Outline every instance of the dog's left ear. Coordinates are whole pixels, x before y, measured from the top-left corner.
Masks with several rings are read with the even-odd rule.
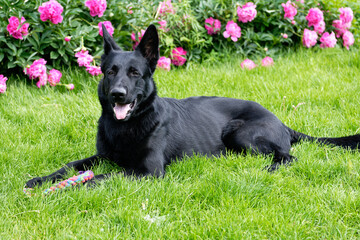
[[[139,44],[136,49],[136,51],[139,51],[142,55],[143,57],[147,59],[150,65],[150,67],[153,73],[155,69],[159,58],[159,39],[157,31],[155,26],[154,25],[150,25],[147,29]]]

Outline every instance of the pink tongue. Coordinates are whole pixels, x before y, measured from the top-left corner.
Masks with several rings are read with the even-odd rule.
[[[119,119],[117,120],[125,119],[126,116],[128,111],[131,109],[130,106],[130,104],[123,105],[116,103],[115,104],[114,111],[117,119]]]

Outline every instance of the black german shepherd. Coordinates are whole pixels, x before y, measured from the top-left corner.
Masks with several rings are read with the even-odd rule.
[[[66,166],[47,176],[34,178],[26,183],[26,187],[33,187],[49,180],[54,181],[63,178],[68,169],[85,170],[97,163],[102,158],[109,159],[123,168],[122,174],[141,177],[150,175],[161,176],[165,173],[165,166],[175,160],[196,153],[209,156],[218,155],[228,149],[240,153],[248,151],[273,156],[273,164],[266,168],[271,171],[276,169],[282,164],[288,164],[297,159],[289,153],[291,145],[302,140],[308,140],[357,150],[360,142],[360,135],[356,135],[338,138],[316,138],[295,131],[287,127],[272,113],[256,102],[235,99],[216,97],[193,97],[181,100],[168,98],[162,98],[157,95],[156,87],[152,77],[155,70],[159,56],[159,40],[157,31],[154,25],[150,25],[135,51],[130,52],[122,51],[103,26],[104,52],[101,59],[101,68],[104,75],[98,86],[98,95],[103,110],[98,124],[97,143],[97,154],[88,158],[68,163]],[[95,176],[95,180],[106,178],[109,174]]]

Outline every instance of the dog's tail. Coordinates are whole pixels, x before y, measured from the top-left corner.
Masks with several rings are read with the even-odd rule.
[[[356,149],[360,149],[360,134],[359,134],[348,136],[334,138],[322,137],[312,137],[302,133],[294,131],[295,130],[290,129],[290,132],[292,136],[291,144],[296,143],[303,140],[308,141],[312,141],[324,144],[330,145],[339,146],[343,148],[355,150]]]

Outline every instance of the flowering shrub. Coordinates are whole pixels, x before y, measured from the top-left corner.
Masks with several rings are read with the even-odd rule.
[[[237,9],[238,20],[244,23],[251,22],[256,17],[257,13],[256,6],[254,3],[250,2],[249,2],[242,6],[239,6]]]
[[[107,3],[106,0],[89,0],[85,2],[85,6],[89,8],[90,10],[90,14],[92,17],[99,16],[97,17],[102,17],[107,7]]]
[[[62,76],[62,74],[59,70],[53,69],[49,71],[48,80],[48,81],[51,86],[55,86],[59,83]]]
[[[246,59],[240,64],[241,68],[245,69],[249,69],[250,70],[256,67],[257,66],[253,61],[249,59]]]
[[[218,19],[214,19],[211,17],[205,20],[205,29],[206,29],[208,34],[210,35],[214,35],[218,33],[219,31],[220,33],[221,27],[221,23]]]
[[[318,8],[311,8],[308,13],[306,17],[307,22],[308,20],[308,25],[309,27],[318,25],[318,24],[324,20],[323,12]]]
[[[346,32],[342,35],[343,43],[344,47],[346,47],[349,51],[349,46],[353,45],[354,43],[354,37],[352,33],[348,31],[344,31]]]
[[[171,53],[171,62],[176,66],[182,66],[186,61],[186,57],[187,51],[185,51],[182,47],[178,47],[174,49],[173,49]]]
[[[330,35],[327,31],[326,33],[324,33],[320,39],[321,44],[320,45],[321,48],[333,48],[335,45],[337,41],[337,40],[334,33],[332,32]]]
[[[316,45],[317,41],[318,35],[315,31],[312,31],[308,29],[306,29],[304,30],[303,39],[303,45],[307,47],[308,48],[309,48]]]
[[[40,19],[45,22],[45,21],[50,20],[53,24],[57,24],[62,22],[63,20],[62,14],[63,10],[63,7],[55,0],[51,0],[48,2],[46,2],[41,5],[38,9],[38,10],[40,13]]]
[[[0,0],[0,73],[17,72],[21,68],[30,71],[29,79],[38,79],[38,87],[47,84],[54,85],[58,79],[56,74],[31,73],[30,66],[37,60],[39,70],[43,70],[41,63],[46,61],[46,68],[59,70],[63,66],[70,66],[76,62],[92,75],[100,75],[99,60],[102,53],[102,22],[122,49],[131,50],[138,44],[147,26],[152,23],[158,26],[160,38],[160,54],[166,59],[170,58],[173,65],[180,66],[190,61],[219,61],[231,53],[249,57],[254,55],[262,57],[275,56],[285,49],[303,45],[308,48],[313,47],[319,48],[340,47],[351,49],[354,44],[359,43],[360,31],[359,23],[360,15],[360,6],[355,0],[342,6],[336,1],[299,0],[247,1],[191,0],[187,1],[155,0],[130,1],[102,0],[64,0],[22,1]],[[168,59],[159,65],[169,70]]]
[[[93,56],[90,55],[89,52],[83,49],[82,50],[76,53],[75,56],[76,58],[77,56],[77,61],[80,67],[83,66],[87,67],[88,66],[90,65],[93,60]]]
[[[263,59],[262,60],[261,65],[265,67],[271,66],[275,63],[274,62],[272,58],[267,56],[268,57],[266,57]]]
[[[6,90],[7,89],[6,82],[8,80],[7,77],[2,76],[4,75],[0,75],[0,93],[4,93]]]
[[[294,18],[297,13],[297,11],[295,3],[294,3],[289,0],[285,3],[287,4],[283,3],[280,5],[283,7],[285,14],[284,13],[284,18],[287,18],[291,20],[294,20]]]
[[[29,33],[28,32],[29,23],[25,23],[26,19],[23,17],[21,17],[21,23],[18,18],[14,16],[13,16],[8,19],[9,23],[7,26],[7,30],[11,36],[15,38],[16,39],[23,39],[23,36],[25,36]]]
[[[229,38],[230,37],[232,41],[236,42],[241,36],[241,28],[232,20],[228,22],[226,26],[226,31],[224,31],[223,35],[225,38]]]
[[[171,59],[166,57],[160,57],[157,64],[157,67],[165,70],[168,71],[171,69]]]

